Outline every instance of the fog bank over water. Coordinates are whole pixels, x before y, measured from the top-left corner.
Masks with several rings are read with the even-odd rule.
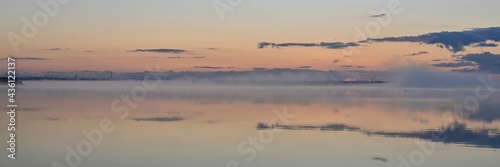
[[[351,85],[380,85],[394,87],[435,88],[473,88],[481,84],[480,77],[494,86],[500,85],[500,74],[493,74],[474,72],[442,71],[423,65],[412,65],[410,66],[393,68],[387,71],[344,70],[338,71],[325,71],[305,69],[290,69],[286,68],[266,69],[256,69],[249,71],[216,71],[208,72],[186,71],[176,72],[172,71],[154,72],[115,73],[108,71],[101,72],[95,71],[57,72],[37,74],[20,74],[19,78],[22,80],[54,80],[77,81],[81,80],[92,81],[96,81],[161,80],[163,84],[171,86],[216,86],[220,85],[227,86],[328,86]],[[92,85],[96,82],[87,84]],[[492,76],[490,81],[489,75]]]
[[[305,70],[273,70],[259,71],[222,73],[218,74],[212,73],[205,76],[201,75],[186,75],[174,78],[165,82],[170,85],[179,85],[183,86],[190,85],[195,85],[199,86],[208,85],[233,85],[256,86],[287,86],[291,85],[312,86],[328,86],[351,85],[380,86],[418,88],[474,88],[481,85],[485,82],[495,87],[500,87],[500,75],[496,74],[473,72],[462,72],[442,71],[424,66],[410,66],[408,67],[398,68],[387,71],[364,71],[360,70],[352,71],[327,71]],[[484,79],[482,82],[480,78]]]
[[[479,85],[483,85],[481,78],[486,82],[492,86],[497,87],[500,85],[500,79],[498,74],[478,73],[451,72],[445,72],[441,71],[433,70],[429,68],[414,66],[416,67],[412,67],[397,69],[393,71],[396,75],[394,84],[400,87],[410,87],[433,88],[474,88]]]

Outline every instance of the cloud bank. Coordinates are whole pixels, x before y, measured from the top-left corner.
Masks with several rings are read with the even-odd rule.
[[[411,42],[431,44],[435,44],[440,47],[445,48],[453,52],[464,51],[466,46],[472,46],[475,44],[480,44],[489,41],[500,42],[500,27],[491,27],[489,28],[477,28],[469,30],[452,32],[446,31],[434,33],[431,33],[415,36],[390,37],[373,39],[369,39],[366,41],[379,42]]]
[[[270,47],[272,48],[291,47],[321,47],[329,49],[341,49],[358,46],[363,43],[374,42],[409,42],[431,44],[436,45],[439,47],[444,48],[456,53],[456,52],[465,51],[465,46],[480,47],[496,47],[499,45],[494,42],[500,42],[500,27],[491,27],[487,28],[477,28],[461,31],[446,31],[431,33],[415,36],[410,36],[390,37],[369,39],[356,42],[331,42],[309,43],[283,43],[263,42],[259,42],[257,45],[258,49],[262,49]],[[377,15],[373,15],[370,17],[382,17],[386,14],[379,14]],[[426,54],[426,52],[420,53],[411,56]]]
[[[454,68],[460,67],[475,66],[475,64],[471,62],[462,61],[460,62],[450,62],[434,64],[431,66],[437,67]]]
[[[489,52],[483,52],[485,53],[473,54],[469,54],[461,57],[460,60],[465,61],[473,62],[478,65],[477,71],[478,70],[484,72],[500,73],[500,54],[493,54]]]
[[[162,53],[166,53],[179,54],[188,52],[187,50],[177,49],[172,49],[163,48],[159,49],[138,49],[127,51],[130,52],[145,52]]]
[[[444,72],[433,70],[423,66],[414,66],[394,70],[396,73],[395,78],[395,82],[396,86],[407,87],[432,88],[452,88],[471,87],[475,88],[477,85],[481,85],[481,83],[478,79],[478,73],[472,73],[450,72]]]

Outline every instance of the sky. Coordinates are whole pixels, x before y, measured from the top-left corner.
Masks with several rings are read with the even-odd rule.
[[[167,1],[153,0],[110,0],[106,1],[88,0],[69,0],[65,5],[63,0],[26,0],[20,1],[0,0],[0,57],[19,57],[19,70],[33,73],[51,71],[77,71],[84,70],[129,72],[144,71],[147,66],[160,65],[162,70],[186,71],[251,70],[255,68],[302,68],[322,70],[340,70],[349,69],[382,70],[409,64],[441,65],[439,69],[450,70],[448,63],[457,64],[465,61],[482,62],[457,58],[457,56],[488,53],[495,56],[500,55],[499,39],[486,37],[465,46],[461,49],[446,47],[451,42],[435,43],[420,40],[406,41],[397,41],[385,40],[357,43],[367,38],[358,38],[358,29],[365,34],[378,25],[378,30],[365,37],[373,39],[390,37],[415,36],[444,31],[467,32],[476,28],[500,27],[500,1],[496,0],[358,0],[243,0],[239,1],[215,0],[171,0]],[[37,27],[38,32],[13,48],[11,33],[23,38],[24,17],[30,24],[38,13],[46,14],[41,3],[54,2],[59,8],[48,8],[56,11],[52,17],[48,17],[46,24]],[[355,46],[329,48],[320,45],[321,42],[355,43]],[[293,46],[258,48],[260,42],[279,44],[294,43]],[[397,12],[391,12],[390,4],[399,3]],[[304,47],[304,43],[317,44],[317,46]],[[5,72],[5,63],[1,63],[0,69]],[[444,36],[452,41],[456,36]],[[492,30],[493,36],[498,35],[498,31]],[[461,69],[467,66],[453,66]],[[383,26],[379,20],[385,21]],[[438,47],[441,43],[445,47]],[[481,42],[484,46],[478,47]]]

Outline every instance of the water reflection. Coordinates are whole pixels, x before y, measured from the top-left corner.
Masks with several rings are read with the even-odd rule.
[[[278,124],[274,125],[268,125],[264,123],[257,123],[257,130],[281,129],[284,130],[309,130],[332,131],[348,131],[359,132],[370,136],[372,135],[388,137],[410,138],[414,138],[432,141],[433,142],[438,142],[456,144],[463,144],[467,146],[491,148],[500,149],[500,131],[497,129],[489,129],[485,128],[479,129],[467,129],[465,123],[454,122],[454,123],[440,129],[433,129],[421,131],[404,132],[396,131],[378,131],[364,130],[358,127],[349,126],[344,124],[309,125],[282,125]]]
[[[162,85],[155,90],[148,93],[147,99],[138,103],[137,107],[132,109],[126,120],[120,119],[121,115],[111,111],[110,104],[140,83],[124,81],[94,82],[27,82],[18,90],[19,112],[19,151],[22,155],[19,160],[9,161],[4,157],[0,157],[0,166],[18,167],[49,166],[53,160],[63,162],[66,154],[66,146],[73,146],[86,137],[81,134],[83,129],[89,130],[99,127],[99,121],[104,118],[112,120],[117,130],[104,137],[102,144],[94,149],[91,155],[85,159],[83,167],[88,166],[130,167],[139,166],[199,166],[216,167],[225,166],[227,161],[233,159],[244,160],[237,150],[242,141],[246,141],[249,136],[257,136],[266,129],[282,129],[249,166],[283,166],[290,167],[315,166],[398,166],[397,157],[408,153],[415,149],[414,139],[438,143],[436,149],[447,154],[435,154],[423,166],[495,166],[500,163],[498,147],[500,120],[498,109],[499,93],[495,93],[487,100],[481,101],[479,111],[470,115],[466,126],[450,126],[450,120],[443,119],[443,115],[450,113],[453,109],[453,104],[474,93],[474,89],[413,89],[403,88],[351,86],[347,87],[308,86],[268,87],[222,87],[180,86]],[[274,115],[271,109],[286,107],[289,113],[297,116],[286,125],[272,125],[268,122]],[[433,140],[431,134],[442,134],[448,136],[446,142]],[[0,124],[6,125],[8,120],[0,119]],[[0,128],[0,134],[6,134],[6,128]],[[457,156],[465,157],[457,160]]]

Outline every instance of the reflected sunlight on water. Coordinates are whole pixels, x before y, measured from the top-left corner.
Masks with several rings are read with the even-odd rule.
[[[66,145],[73,146],[86,137],[80,131],[99,127],[99,121],[104,118],[112,120],[116,128],[112,133],[105,135],[102,144],[94,148],[92,154],[85,158],[81,166],[114,166],[118,167],[149,166],[225,166],[231,159],[243,163],[250,154],[239,154],[238,146],[250,136],[258,136],[262,131],[277,130],[272,141],[256,154],[256,159],[241,166],[284,166],[288,167],[311,166],[396,166],[400,164],[399,156],[406,157],[420,147],[414,143],[434,143],[430,136],[440,130],[449,137],[447,141],[435,141],[436,149],[421,166],[494,166],[500,163],[499,141],[500,115],[498,111],[500,95],[496,93],[481,103],[481,108],[465,121],[466,127],[445,129],[454,122],[444,117],[453,110],[453,104],[474,93],[472,89],[418,89],[359,86],[316,87],[298,86],[281,87],[275,86],[245,87],[241,86],[221,87],[214,86],[208,87],[195,86],[189,87],[164,85],[149,93],[146,100],[138,103],[137,108],[132,109],[126,120],[118,119],[121,115],[110,110],[113,101],[128,93],[138,82],[134,81],[82,82],[32,82],[19,88],[19,137],[19,161],[9,161],[8,167],[49,166],[54,161],[65,161]],[[295,116],[288,125],[271,125],[268,121],[274,117],[273,109],[283,109]],[[0,160],[7,163],[5,155]],[[6,120],[2,119],[0,124],[6,124]],[[6,130],[2,128],[0,132],[4,134]],[[477,139],[483,143],[474,143]]]

